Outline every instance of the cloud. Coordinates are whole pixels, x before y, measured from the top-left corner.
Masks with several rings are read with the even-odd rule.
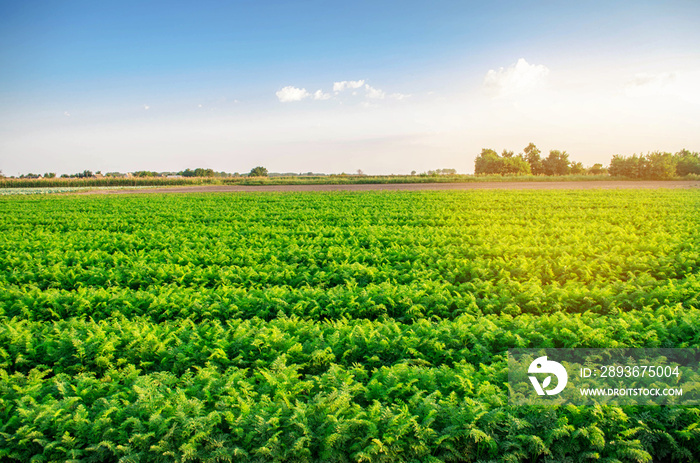
[[[144,110],[149,110],[150,108],[150,106],[145,104],[143,106]]]
[[[495,98],[515,96],[528,93],[541,88],[544,84],[549,73],[549,69],[543,65],[532,65],[522,58],[506,69],[502,68],[498,70],[489,70],[485,76],[484,81],[484,89]]]
[[[650,73],[644,73],[636,74],[633,79],[627,81],[623,88],[623,92],[626,97],[638,100],[651,99],[659,100],[667,102],[674,101],[689,103],[696,105],[700,103],[700,69],[689,70],[685,70]]]
[[[374,99],[384,99],[386,96],[385,92],[381,90],[374,88],[367,84],[368,85],[365,85],[366,94],[367,98]]]
[[[297,102],[308,98],[319,101],[332,99],[337,100],[342,104],[343,102],[338,94],[347,90],[352,90],[351,94],[360,98],[370,100],[382,100],[386,99],[401,100],[409,96],[404,94],[398,93],[387,94],[385,91],[371,86],[363,79],[354,81],[341,81],[333,83],[333,89],[334,95],[321,89],[311,93],[304,88],[298,88],[291,86],[287,86],[276,92],[279,101],[284,103],[289,102]]]
[[[333,91],[336,93],[341,92],[347,89],[356,89],[360,88],[365,84],[365,80],[360,80],[356,81],[348,81],[334,82],[333,87]]]
[[[291,86],[287,86],[276,92],[276,96],[278,97],[279,101],[283,103],[300,101],[310,96],[311,96],[307,90],[303,88],[298,88]]]
[[[65,111],[64,114],[64,116],[69,117],[72,115],[67,111]]]
[[[325,93],[321,90],[319,88],[313,95],[314,100],[327,100],[331,98],[331,96],[329,93]]]
[[[652,74],[642,73],[635,75],[634,79],[628,82],[625,87],[625,94],[632,97],[665,96],[674,94],[676,89],[677,75],[672,72],[664,72],[666,73]]]

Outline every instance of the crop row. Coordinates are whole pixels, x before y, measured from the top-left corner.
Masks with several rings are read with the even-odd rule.
[[[224,371],[205,366],[179,376],[167,371],[142,375],[132,367],[110,370],[108,379],[89,373],[51,375],[37,368],[25,375],[0,373],[0,457],[24,461],[37,457],[47,461],[137,461],[141,460],[206,461],[469,461],[581,461],[588,460],[650,462],[652,457],[689,462],[700,443],[697,409],[655,407],[639,410],[604,406],[552,409],[505,406],[505,391],[485,381],[478,382],[479,376],[504,374],[505,364],[497,363],[477,374],[469,364],[449,369],[401,365],[381,368],[367,385],[356,380],[364,374],[361,368],[345,368],[335,365],[314,376],[302,377],[297,367],[281,356],[267,368],[257,370],[254,375],[233,366]]]
[[[489,280],[451,285],[431,280],[400,286],[388,282],[360,287],[352,282],[327,289],[310,286],[295,288],[285,286],[251,289],[232,286],[206,287],[182,287],[175,285],[151,286],[147,289],[132,289],[120,287],[79,287],[75,290],[51,289],[42,290],[33,286],[7,286],[0,295],[0,317],[42,321],[59,320],[72,317],[88,317],[102,321],[116,315],[147,317],[156,322],[179,318],[189,318],[195,321],[215,319],[223,321],[233,318],[254,318],[272,319],[280,314],[313,319],[363,318],[374,319],[389,317],[406,323],[430,317],[455,318],[462,314],[540,314],[556,312],[614,314],[619,312],[668,305],[682,304],[689,309],[700,307],[700,276],[691,273],[685,280],[660,283],[647,279],[635,279],[590,289],[571,283],[543,287],[536,283],[494,282]]]
[[[224,323],[214,320],[195,323],[190,319],[153,323],[149,319],[118,316],[106,321],[70,319],[47,323],[13,319],[0,324],[0,367],[9,372],[27,372],[36,367],[49,368],[55,373],[75,373],[91,371],[102,375],[111,368],[132,365],[145,372],[169,371],[177,374],[206,366],[248,368],[267,368],[282,353],[305,374],[317,374],[333,364],[345,366],[361,365],[369,370],[401,363],[437,367],[465,362],[473,365],[490,364],[495,357],[503,356],[508,348],[575,347],[700,347],[700,309],[689,309],[680,305],[604,316],[588,313],[573,315],[558,313],[547,316],[521,315],[460,316],[454,320],[420,320],[409,325],[393,320],[342,319],[324,322],[281,316],[269,321],[258,319],[231,319]]]

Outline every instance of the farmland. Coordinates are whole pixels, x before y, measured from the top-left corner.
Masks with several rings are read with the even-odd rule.
[[[0,457],[3,461],[295,461],[549,461],[692,462],[700,445],[700,409],[691,407],[632,406],[558,407],[508,406],[506,350],[513,347],[700,347],[700,192],[696,190],[563,190],[539,191],[475,190],[470,191],[237,193],[0,197]]]

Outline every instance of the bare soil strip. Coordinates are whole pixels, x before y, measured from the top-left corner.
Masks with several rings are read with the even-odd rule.
[[[384,184],[324,184],[302,185],[204,185],[169,187],[162,187],[114,190],[91,190],[76,194],[139,194],[162,193],[259,192],[331,192],[336,191],[351,192],[374,191],[413,191],[446,190],[496,189],[519,190],[576,189],[643,189],[666,188],[700,188],[700,181],[590,181],[536,182],[484,182],[462,183],[406,183]]]

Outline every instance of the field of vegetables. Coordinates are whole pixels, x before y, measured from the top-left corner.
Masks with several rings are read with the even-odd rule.
[[[86,196],[65,195],[0,197],[0,461],[38,461],[427,462],[695,462],[700,458],[700,409],[695,407],[645,406],[540,407],[508,405],[506,350],[513,347],[700,347],[700,190],[603,190],[278,193]]]

